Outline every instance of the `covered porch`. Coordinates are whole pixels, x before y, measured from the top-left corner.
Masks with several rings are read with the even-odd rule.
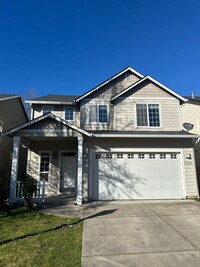
[[[83,173],[83,139],[85,134],[90,136],[90,134],[71,124],[49,113],[13,129],[5,133],[7,135],[13,137],[13,145],[12,164],[10,186],[10,205],[13,206],[15,202],[16,188],[16,182],[20,180],[18,176],[19,154],[22,147],[26,147],[28,150],[27,166],[26,176],[38,182],[45,181],[45,195],[54,195],[62,193],[71,194],[76,194],[76,203],[81,205],[83,201],[82,183]]]

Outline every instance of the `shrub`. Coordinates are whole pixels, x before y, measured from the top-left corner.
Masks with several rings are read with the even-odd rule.
[[[24,206],[28,208],[32,207],[31,206],[31,201],[34,194],[37,194],[37,186],[34,180],[28,180],[23,182],[23,186],[24,202]]]

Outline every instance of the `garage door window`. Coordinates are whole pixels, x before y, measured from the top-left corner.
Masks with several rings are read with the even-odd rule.
[[[143,154],[138,154],[138,158],[140,159],[144,159],[145,157],[145,155]]]
[[[171,159],[177,159],[177,154],[171,154]]]
[[[160,119],[159,104],[136,104],[137,122],[137,126],[155,127],[160,127]]]

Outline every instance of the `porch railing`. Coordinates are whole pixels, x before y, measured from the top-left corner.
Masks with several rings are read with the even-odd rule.
[[[35,181],[35,184],[37,189],[33,194],[32,200],[37,202],[41,202],[44,203],[45,193],[45,180],[41,181]],[[24,198],[24,181],[18,181],[16,182],[15,191],[15,201],[18,202],[23,200]]]

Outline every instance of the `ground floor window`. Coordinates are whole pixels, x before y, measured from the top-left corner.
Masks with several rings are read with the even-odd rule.
[[[48,182],[50,171],[50,152],[41,152],[40,155],[40,180],[46,179],[44,180],[47,182]]]

